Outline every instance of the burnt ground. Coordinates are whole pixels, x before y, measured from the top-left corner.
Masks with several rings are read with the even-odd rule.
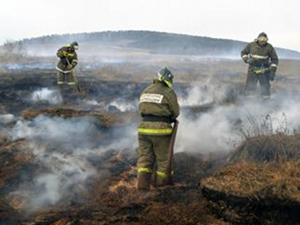
[[[98,173],[88,181],[88,188],[83,192],[71,190],[73,193],[63,199],[54,206],[48,206],[41,210],[37,210],[31,212],[26,209],[26,203],[23,203],[19,196],[11,196],[10,193],[15,192],[16,184],[20,182],[30,184],[34,176],[43,170],[40,165],[34,163],[24,147],[26,144],[24,140],[20,140],[6,145],[2,148],[1,155],[1,160],[6,160],[4,163],[6,169],[1,171],[1,179],[3,183],[0,190],[1,202],[1,224],[227,224],[213,217],[207,206],[207,202],[203,197],[197,185],[183,182],[177,182],[175,186],[158,189],[154,189],[149,193],[137,192],[135,187],[136,173],[134,168],[135,164],[135,156],[130,152],[119,152],[111,150],[102,155],[97,158],[93,157],[90,161],[96,165]],[[187,180],[194,181],[199,179],[199,174],[190,177],[191,171],[184,171],[176,175],[175,180]],[[194,159],[193,161],[189,160],[191,170],[199,169],[199,160]],[[24,156],[17,156],[22,152]]]
[[[117,107],[110,107],[109,103],[120,97],[126,101],[134,101],[142,90],[147,84],[142,83],[138,84],[124,82],[102,81],[92,77],[81,77],[80,83],[83,93],[72,94],[65,91],[63,98],[63,103],[52,104],[46,100],[34,101],[28,100],[33,91],[43,88],[56,89],[56,75],[51,71],[18,71],[1,75],[0,84],[0,94],[1,114],[12,114],[16,117],[9,122],[1,122],[0,157],[0,225],[7,225],[22,224],[26,225],[41,224],[65,225],[76,224],[204,224],[228,224],[220,218],[216,218],[209,208],[207,199],[203,197],[198,181],[214,167],[208,159],[199,154],[175,153],[175,185],[158,189],[153,188],[149,193],[140,192],[136,190],[136,149],[126,147],[109,147],[104,151],[100,151],[110,142],[119,141],[120,130],[125,129],[128,125],[136,124],[139,119],[136,112],[123,112]],[[43,136],[11,136],[11,129],[25,123],[27,129],[33,128],[44,122],[55,121],[57,125],[66,121],[76,122],[86,118],[91,120],[93,132],[87,134],[87,138],[81,138],[74,133],[75,143],[69,143],[65,140],[47,139]],[[47,186],[55,183],[57,178],[59,182],[58,193],[51,193]],[[55,174],[65,169],[61,174],[57,174],[53,182],[44,181],[39,183],[42,178]],[[67,180],[75,180],[91,171],[84,180],[84,185],[80,180],[69,185]],[[99,102],[109,104],[93,105],[85,105],[86,101],[95,99]],[[86,155],[71,149],[89,148],[90,153]],[[47,191],[54,196],[61,194],[60,198],[53,200],[53,196],[47,198],[42,193]],[[76,158],[79,169],[70,162]],[[76,170],[68,171],[73,166]],[[184,91],[184,86],[178,88]],[[86,140],[89,144],[83,144]]]
[[[153,187],[149,193],[136,191],[136,145],[127,144],[136,140],[123,134],[132,126],[136,126],[140,119],[135,110],[125,111],[111,103],[118,99],[134,104],[142,89],[149,84],[143,83],[133,83],[129,81],[115,81],[101,80],[94,76],[80,76],[80,84],[82,92],[73,94],[66,90],[63,94],[63,102],[52,103],[44,99],[33,101],[29,98],[35,90],[43,88],[56,89],[56,76],[54,71],[36,70],[34,71],[16,71],[0,76],[0,111],[2,115],[13,114],[14,118],[7,122],[0,120],[0,224],[7,225],[21,224],[26,225],[117,224],[199,224],[203,225],[250,224],[299,224],[299,203],[298,199],[279,198],[275,194],[270,198],[248,196],[239,191],[231,192],[227,190],[233,184],[243,185],[253,187],[253,181],[265,179],[266,175],[259,173],[270,168],[279,184],[279,190],[284,190],[284,179],[280,173],[286,172],[295,184],[298,178],[298,171],[281,170],[281,164],[277,164],[273,167],[259,164],[241,164],[249,159],[261,160],[265,155],[265,140],[245,142],[231,155],[205,155],[181,152],[174,155],[174,177],[175,185],[157,189]],[[187,107],[183,109],[191,116],[210,111],[215,106],[214,102],[198,107]],[[280,159],[281,152],[272,152],[273,148],[269,148],[267,153]],[[177,90],[185,94],[187,85],[176,85]],[[298,155],[298,148],[293,148],[293,154],[284,155]],[[256,148],[257,143],[264,146],[261,151]],[[63,132],[71,132],[72,137],[64,136]],[[97,104],[88,104],[87,102],[96,100]],[[296,185],[292,185],[292,189],[297,193]],[[226,159],[232,161],[226,166]],[[214,185],[207,185],[210,180]],[[253,146],[244,150],[245,146]],[[250,173],[254,176],[247,178]],[[233,101],[234,97],[227,101]],[[296,164],[292,167],[297,168]]]
[[[1,75],[0,88],[0,103],[2,108],[4,107],[7,112],[19,115],[22,110],[26,109],[46,107],[49,106],[49,102],[42,101],[33,103],[26,100],[33,91],[44,88],[56,89],[56,75],[55,71],[50,71],[36,70],[34,71],[18,71]],[[64,105],[78,105],[81,100],[87,101],[87,100],[96,98],[98,102],[109,102],[120,97],[125,100],[131,101],[137,97],[140,92],[147,84],[137,84],[129,82],[107,81],[98,80],[94,77],[85,76],[80,78],[80,86],[83,92],[75,94],[71,94],[67,87],[64,93]]]

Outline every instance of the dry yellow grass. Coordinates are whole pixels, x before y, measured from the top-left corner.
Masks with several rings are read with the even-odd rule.
[[[253,137],[248,138],[238,146],[236,150],[231,153],[227,160],[228,163],[232,164],[238,162],[245,161],[266,162],[270,162],[274,161],[278,162],[291,161],[296,161],[300,160],[300,138],[299,134],[290,135],[283,133],[275,133],[277,134],[260,135]]]
[[[202,180],[202,186],[209,189],[241,197],[262,199],[267,198],[274,198],[286,200],[300,201],[300,162],[298,162],[272,163],[241,162],[223,169],[222,169],[211,177]]]

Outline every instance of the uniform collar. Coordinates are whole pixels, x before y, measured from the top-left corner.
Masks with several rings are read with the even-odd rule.
[[[163,83],[163,82],[157,79],[154,79],[153,82],[153,84]]]
[[[168,86],[165,82],[158,79],[154,79],[153,82],[153,84],[160,84],[166,87],[170,88],[172,88]]]

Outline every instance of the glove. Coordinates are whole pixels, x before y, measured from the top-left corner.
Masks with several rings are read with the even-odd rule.
[[[74,69],[73,68],[73,67],[70,63],[68,66],[67,64],[67,69],[70,70]]]
[[[176,122],[176,118],[175,117],[171,117],[170,120],[171,124],[172,123]]]
[[[245,63],[248,63],[248,59],[250,59],[248,57],[244,57],[242,58]]]
[[[275,77],[275,71],[271,69],[269,76],[269,80],[272,81],[274,81]]]

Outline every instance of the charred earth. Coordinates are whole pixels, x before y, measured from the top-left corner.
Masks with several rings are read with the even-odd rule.
[[[5,225],[22,224],[26,225],[41,224],[63,225],[78,224],[209,224],[223,225],[228,224],[221,219],[216,219],[209,209],[207,200],[203,197],[197,182],[213,167],[201,154],[175,153],[175,185],[159,189],[152,188],[149,193],[141,193],[136,190],[136,143],[134,130],[140,119],[136,112],[118,101],[119,96],[134,105],[137,97],[145,84],[138,84],[122,82],[107,82],[89,77],[82,78],[83,93],[71,94],[67,93],[60,98],[56,96],[54,72],[33,72],[28,73],[20,73],[1,75],[1,127],[0,152],[0,224]],[[51,89],[51,97],[44,96],[43,88]]]

